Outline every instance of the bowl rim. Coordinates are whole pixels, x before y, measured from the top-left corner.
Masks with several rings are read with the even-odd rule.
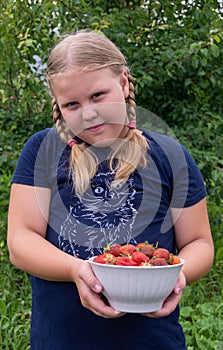
[[[108,268],[125,269],[137,269],[137,270],[141,269],[145,270],[146,269],[159,269],[172,268],[181,267],[184,265],[185,261],[184,259],[180,258],[181,262],[177,264],[170,265],[156,266],[128,266],[122,265],[104,264],[92,261],[97,256],[93,256],[88,259],[88,260],[91,265],[99,266]]]

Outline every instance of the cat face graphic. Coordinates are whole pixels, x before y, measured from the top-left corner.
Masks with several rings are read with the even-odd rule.
[[[110,214],[126,206],[126,201],[129,201],[129,186],[125,183],[121,183],[114,186],[111,185],[113,178],[110,173],[98,173],[94,178],[91,183],[90,187],[85,193],[81,199],[81,201],[86,208],[87,209],[94,212],[99,210],[101,213],[106,214],[104,213]]]

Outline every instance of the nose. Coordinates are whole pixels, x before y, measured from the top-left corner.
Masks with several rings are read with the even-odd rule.
[[[82,116],[83,120],[87,121],[91,121],[92,119],[96,118],[98,114],[96,109],[92,106],[85,106],[84,108],[83,106],[82,112]]]

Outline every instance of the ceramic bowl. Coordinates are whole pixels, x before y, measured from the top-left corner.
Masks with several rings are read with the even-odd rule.
[[[103,293],[112,307],[118,311],[130,313],[142,313],[153,312],[161,309],[163,302],[172,291],[176,283],[179,274],[184,262],[182,258],[180,263],[175,265],[157,266],[121,266],[102,264],[93,261],[94,257],[90,257],[89,261],[94,273],[103,286]]]

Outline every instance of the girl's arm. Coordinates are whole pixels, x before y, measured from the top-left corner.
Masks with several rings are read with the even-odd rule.
[[[199,279],[209,271],[213,263],[214,255],[214,248],[207,211],[206,202],[205,198],[195,205],[184,209],[171,209],[174,222],[175,235],[177,247],[179,251],[179,256],[185,260],[185,263],[179,276],[179,278],[176,284],[173,292],[166,300],[161,310],[145,315],[151,317],[159,317],[166,316],[173,312],[180,300],[182,295],[182,292],[186,285],[191,283]]]
[[[203,277],[210,269],[213,263],[214,255],[214,248],[207,211],[206,198],[205,198],[194,206],[178,210],[180,209],[173,209],[172,212],[175,224],[174,223],[175,230],[176,242],[179,252],[179,256],[186,260],[182,270],[186,276],[187,285]]]
[[[8,219],[8,245],[11,262],[17,267],[33,275],[43,279],[55,281],[68,281],[76,283],[82,304],[89,309],[98,315],[105,317],[117,317],[122,315],[103,303],[100,297],[102,286],[93,274],[88,262],[74,257],[60,250],[45,239],[49,212],[51,194],[49,189],[17,184],[13,184],[11,191]]]
[[[48,219],[50,200],[50,190],[45,188],[40,188],[24,185],[14,184],[12,185],[8,215],[8,245],[11,261],[16,267],[40,278],[51,280],[71,280],[70,271],[70,267],[71,263],[76,263],[76,260],[66,256],[54,246],[45,240]]]

